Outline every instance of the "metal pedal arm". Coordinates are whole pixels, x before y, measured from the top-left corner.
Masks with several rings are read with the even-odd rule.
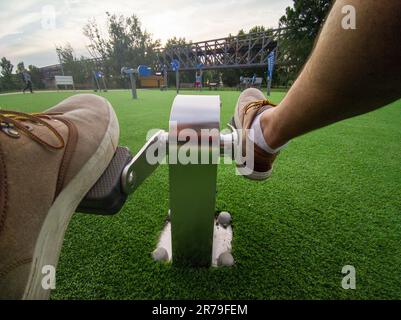
[[[153,136],[149,140],[142,148],[133,158],[129,164],[125,168],[122,173],[121,179],[122,189],[126,194],[131,194],[156,170],[160,163],[150,164],[147,158],[147,153],[150,148],[155,148],[158,150],[162,150],[161,146],[164,144],[166,145],[168,141],[168,133],[162,130],[161,130]]]

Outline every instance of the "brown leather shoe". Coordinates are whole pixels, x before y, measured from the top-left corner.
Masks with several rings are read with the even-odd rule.
[[[276,106],[274,104],[267,100],[261,91],[253,87],[242,92],[238,100],[233,119],[232,124],[237,131],[242,147],[242,154],[243,158],[241,162],[237,163],[237,168],[240,174],[249,179],[254,180],[264,180],[270,177],[272,173],[273,163],[278,154],[272,154],[268,153],[255,144],[249,139],[248,134],[255,118],[264,111]]]
[[[27,114],[0,110],[1,131],[0,136],[0,299],[48,299],[50,291],[42,288],[43,267],[50,266],[56,268],[66,228],[73,213],[82,199],[106,169],[114,154],[119,141],[119,130],[118,121],[111,105],[104,98],[86,94],[72,97],[41,114]]]

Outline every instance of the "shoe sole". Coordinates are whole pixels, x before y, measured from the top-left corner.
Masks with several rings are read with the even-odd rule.
[[[273,168],[270,170],[266,172],[259,172],[252,170],[248,168],[243,164],[239,164],[237,163],[236,165],[238,173],[245,178],[252,180],[259,181],[265,180],[271,177],[273,169]],[[242,130],[242,125],[238,115],[238,102],[235,109],[234,118],[235,129],[237,130],[237,135],[240,139],[241,136],[239,130],[243,131]],[[248,172],[253,171],[250,173]]]
[[[41,270],[45,266],[53,266],[56,270],[66,230],[73,214],[80,203],[87,193],[101,176],[108,166],[114,155],[119,139],[119,127],[117,118],[111,104],[105,100],[109,108],[110,119],[106,133],[98,148],[89,160],[85,164],[76,176],[73,178],[56,199],[49,211],[42,227],[36,243],[31,269],[28,281],[23,297],[24,300],[46,300],[49,298],[51,291],[43,289],[42,284],[43,275]]]

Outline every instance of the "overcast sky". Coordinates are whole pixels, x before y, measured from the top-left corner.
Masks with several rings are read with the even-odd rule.
[[[105,25],[105,12],[129,15],[135,13],[140,19],[144,28],[163,43],[170,37],[184,37],[189,40],[198,41],[224,37],[241,29],[247,30],[256,25],[263,25],[267,27],[277,27],[279,18],[284,14],[286,7],[292,4],[292,0],[158,0],[28,0],[14,1],[0,0],[0,58],[5,56],[15,65],[20,61],[24,61],[26,65],[33,64],[39,66],[43,66],[57,63],[57,57],[55,53],[55,46],[70,43],[78,55],[88,56],[86,48],[87,42],[81,31],[90,18],[95,18],[101,26]]]

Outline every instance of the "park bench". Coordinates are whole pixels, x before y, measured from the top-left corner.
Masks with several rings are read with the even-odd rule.
[[[220,85],[218,84],[220,83],[209,83],[208,87],[209,85],[209,90],[215,89],[216,90],[218,89]]]
[[[193,83],[187,83],[181,82],[180,84],[180,88],[194,88],[195,86],[195,84]]]
[[[57,90],[59,90],[59,86],[63,86],[67,87],[68,86],[72,86],[75,92],[75,85],[72,76],[55,76],[55,83]]]
[[[256,78],[254,83],[252,83],[252,78],[247,77],[243,78],[238,87],[240,91],[248,88],[256,88],[261,89],[263,78],[259,77]]]

